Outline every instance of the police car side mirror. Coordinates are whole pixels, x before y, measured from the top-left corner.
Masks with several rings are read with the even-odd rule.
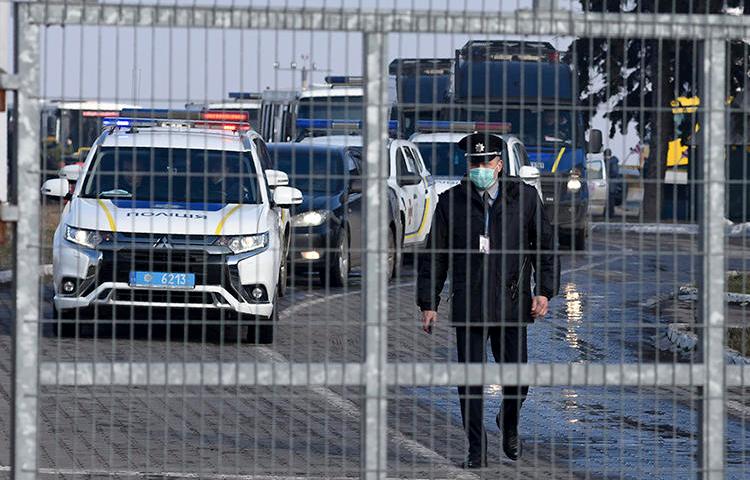
[[[59,170],[58,175],[61,178],[66,179],[71,182],[77,182],[82,172],[82,167],[76,163],[72,165],[67,165],[63,167]]]
[[[57,178],[55,179],[50,179],[44,182],[42,186],[41,191],[43,195],[51,197],[64,198],[69,198],[70,192],[70,184],[67,179],[61,178]]]
[[[279,170],[267,169],[265,172],[267,182],[269,188],[275,188],[281,186],[285,186],[289,185],[289,180],[288,175],[284,172]]]
[[[588,153],[599,153],[602,151],[603,143],[603,135],[601,130],[595,129],[589,130]]]
[[[532,181],[538,179],[540,176],[540,172],[537,167],[525,165],[526,166],[521,166],[519,173],[519,177],[525,181]]]
[[[302,203],[303,196],[300,190],[292,187],[284,186],[278,186],[273,193],[273,200],[274,204],[282,208],[288,208],[294,205],[298,205]]]

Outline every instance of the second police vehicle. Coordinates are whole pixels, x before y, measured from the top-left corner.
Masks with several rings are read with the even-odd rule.
[[[79,322],[120,320],[141,311],[139,318],[154,321],[212,320],[227,340],[245,338],[250,341],[268,343],[273,342],[275,302],[286,286],[286,256],[290,238],[289,208],[302,202],[302,192],[287,185],[287,175],[264,168],[271,163],[263,140],[244,122],[226,121],[217,112],[191,113],[184,118],[158,118],[162,113],[151,113],[142,118],[124,117],[108,119],[108,127],[94,143],[70,193],[69,177],[49,180],[43,185],[43,194],[67,198],[53,242],[54,308],[59,330],[69,330]]]
[[[494,133],[500,136],[507,144],[504,167],[508,176],[521,178],[527,183],[535,187],[540,197],[544,201],[539,169],[530,165],[528,154],[524,145],[516,136],[503,134],[508,131],[506,124],[498,123],[431,121],[418,121],[416,125],[418,132],[412,135],[410,139],[418,148],[428,168],[432,172],[436,186],[437,193],[439,194],[459,184],[467,172],[467,162],[463,150],[458,146],[458,142],[469,133],[481,131]]]

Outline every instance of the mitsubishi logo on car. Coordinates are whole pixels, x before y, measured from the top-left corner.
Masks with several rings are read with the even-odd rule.
[[[166,236],[159,238],[159,240],[152,246],[155,248],[167,249],[171,249],[172,247],[168,240]]]

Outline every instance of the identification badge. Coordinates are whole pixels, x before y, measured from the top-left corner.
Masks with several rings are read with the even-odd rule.
[[[480,235],[479,240],[479,249],[480,253],[489,254],[490,252],[490,240],[489,236],[484,235]]]

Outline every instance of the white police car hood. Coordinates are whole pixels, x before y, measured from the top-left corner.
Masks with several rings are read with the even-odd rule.
[[[269,231],[267,206],[260,204],[249,204],[179,203],[155,202],[124,199],[99,199],[75,197],[71,202],[70,209],[64,220],[68,225],[79,228],[126,233],[162,233],[188,235],[245,235]]]

